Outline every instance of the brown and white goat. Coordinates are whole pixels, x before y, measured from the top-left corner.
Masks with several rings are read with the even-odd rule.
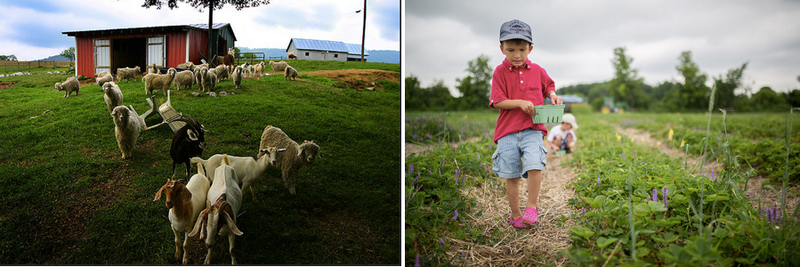
[[[205,207],[207,194],[211,184],[202,166],[198,164],[198,174],[193,175],[189,181],[185,186],[178,180],[168,180],[158,191],[155,196],[154,201],[160,200],[163,191],[165,198],[165,203],[169,211],[169,219],[175,238],[174,242],[176,247],[175,257],[176,261],[181,261],[181,255],[183,254],[182,264],[188,264],[188,253],[181,253],[186,251],[189,239],[188,234],[192,231],[196,219],[200,213]],[[183,245],[180,244],[183,237]]]
[[[228,236],[229,250],[232,264],[236,264],[234,249],[234,244],[235,236],[244,234],[238,228],[236,224],[236,217],[241,206],[242,200],[242,192],[237,183],[237,177],[236,172],[233,167],[229,166],[227,154],[222,156],[222,164],[215,171],[216,178],[208,192],[206,199],[206,208],[200,213],[192,231],[189,236],[194,237],[199,233],[201,239],[205,239],[205,243],[208,251],[204,264],[210,264],[212,249],[218,234]]]

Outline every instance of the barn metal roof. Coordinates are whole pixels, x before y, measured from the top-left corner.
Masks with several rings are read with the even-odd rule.
[[[189,24],[187,25],[178,25],[156,26],[137,27],[129,28],[101,29],[76,31],[66,31],[61,33],[70,36],[98,36],[109,35],[124,34],[147,33],[159,33],[181,31],[189,31],[190,29],[199,30],[208,30],[208,24]],[[212,23],[212,29],[217,30],[228,27],[236,42],[235,35],[229,23]]]
[[[286,49],[287,53],[293,42],[296,49],[307,50],[321,51],[338,52],[345,52],[349,54],[358,54],[360,57],[361,51],[361,44],[350,44],[339,41],[316,40],[312,39],[292,38]],[[369,55],[365,50],[365,56]]]

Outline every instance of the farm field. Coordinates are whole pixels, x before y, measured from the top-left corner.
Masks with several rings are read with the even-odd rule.
[[[375,79],[373,91],[336,79],[303,74],[295,81],[285,81],[282,74],[243,80],[242,89],[234,90],[232,80],[221,81],[214,91],[225,91],[236,95],[212,97],[191,95],[197,90],[171,90],[171,103],[176,110],[194,117],[208,130],[203,158],[222,153],[238,156],[257,156],[262,131],[268,125],[279,127],[297,142],[312,140],[320,146],[319,156],[312,165],[304,167],[298,173],[296,195],[289,194],[280,177],[281,171],[271,167],[254,185],[257,201],[246,191],[237,224],[244,235],[235,238],[238,264],[277,265],[396,264],[400,262],[400,168],[400,108],[399,65],[372,63],[367,66],[356,63],[332,64],[326,62],[296,61],[298,71],[327,70],[347,73],[348,69],[373,69],[396,72],[395,79]],[[172,174],[169,152],[173,134],[168,125],[142,131],[130,160],[122,160],[114,135],[114,123],[106,108],[100,87],[83,81],[79,95],[63,98],[64,92],[54,90],[53,83],[64,81],[67,76],[46,74],[51,68],[29,71],[34,75],[0,78],[0,220],[0,264],[158,265],[177,264],[174,258],[175,248],[164,200],[152,201],[156,192]],[[123,105],[132,105],[141,114],[149,109],[140,75],[135,81],[118,83],[124,95]],[[227,239],[220,238],[214,248],[212,264],[230,264]],[[193,238],[189,243],[190,264],[202,264],[206,251],[204,243]],[[157,114],[146,120],[148,126],[158,123],[163,119]],[[165,92],[156,91],[156,103],[167,101]],[[179,179],[184,167],[178,166]]]
[[[490,172],[494,144],[491,140],[493,127],[468,137],[469,143],[448,143],[429,138],[415,140],[412,136],[436,136],[441,132],[461,132],[457,128],[444,131],[439,113],[406,112],[406,148],[420,146],[413,154],[406,151],[405,181],[406,211],[406,264],[487,266],[526,265],[565,266],[673,265],[677,266],[730,265],[777,265],[792,266],[800,264],[800,255],[794,248],[800,243],[800,226],[797,219],[797,204],[800,199],[800,187],[790,172],[784,216],[780,213],[783,175],[786,165],[786,142],[781,133],[785,134],[787,114],[728,114],[723,127],[721,114],[715,113],[712,117],[708,155],[720,151],[710,163],[702,164],[700,143],[706,132],[708,116],[703,114],[578,114],[578,150],[566,156],[548,155],[539,201],[540,208],[539,225],[530,230],[514,230],[508,223],[508,208],[504,183]],[[486,115],[449,113],[448,125],[482,124],[498,113],[489,110]],[[796,134],[790,141],[789,169],[798,158]],[[440,123],[425,132],[408,132],[419,126]],[[761,150],[746,148],[752,144],[760,144]],[[768,149],[778,155],[761,156]],[[528,194],[521,194],[520,203],[525,203]]]

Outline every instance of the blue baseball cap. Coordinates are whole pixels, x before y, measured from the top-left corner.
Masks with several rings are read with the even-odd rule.
[[[516,19],[503,23],[500,30],[500,42],[513,39],[519,39],[524,40],[528,42],[533,45],[531,29],[529,25],[517,19]]]

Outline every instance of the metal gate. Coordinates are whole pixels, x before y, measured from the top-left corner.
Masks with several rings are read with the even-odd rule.
[[[105,39],[94,39],[94,56],[95,74],[103,71],[107,71],[111,72],[111,55],[110,57],[111,49],[111,40]]]

